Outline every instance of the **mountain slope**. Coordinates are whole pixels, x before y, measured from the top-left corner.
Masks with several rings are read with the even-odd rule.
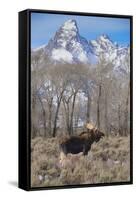
[[[98,60],[102,55],[107,62],[111,62],[113,64],[114,68],[115,71],[121,73],[125,73],[129,71],[127,64],[127,60],[129,57],[129,47],[124,46],[120,46],[116,43],[115,43],[106,35],[104,34],[95,40],[90,41],[90,43],[93,53],[97,56]]]

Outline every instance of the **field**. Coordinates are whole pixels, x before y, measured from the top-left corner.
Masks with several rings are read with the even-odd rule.
[[[44,187],[53,186],[85,184],[105,183],[130,181],[130,144],[129,137],[113,136],[103,138],[100,142],[92,144],[92,148],[88,155],[84,157],[84,156],[80,155],[74,160],[70,161],[70,159],[65,162],[65,165],[61,166],[60,160],[59,139],[58,137],[52,138],[47,138],[43,139],[42,137],[37,137],[31,140],[31,187]]]

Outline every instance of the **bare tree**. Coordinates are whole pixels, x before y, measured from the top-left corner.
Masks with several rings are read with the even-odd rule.
[[[52,70],[52,83],[54,84],[55,88],[56,100],[55,105],[56,103],[56,109],[54,119],[54,123],[53,132],[52,136],[55,137],[56,135],[57,123],[59,111],[63,96],[64,92],[66,89],[68,82],[69,79],[68,78],[65,72],[65,70],[63,66],[60,66],[56,67],[56,69],[54,73]]]

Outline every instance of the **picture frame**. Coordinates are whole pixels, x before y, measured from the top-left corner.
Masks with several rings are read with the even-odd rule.
[[[108,186],[133,184],[133,16],[127,15],[92,13],[61,11],[28,9],[23,11],[19,12],[19,174],[18,187],[28,191],[39,190],[89,187],[100,186]],[[93,29],[87,27],[91,24]],[[90,139],[89,148],[87,146]],[[101,32],[105,33],[99,36]],[[90,95],[91,90],[91,97],[86,95]],[[74,96],[76,99],[74,103]]]

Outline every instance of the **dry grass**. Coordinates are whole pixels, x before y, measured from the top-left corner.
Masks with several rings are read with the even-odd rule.
[[[130,163],[129,165],[130,158],[130,154],[129,137],[121,137],[118,136],[114,137],[106,137],[102,139],[99,143],[92,145],[92,149],[87,156],[81,156],[83,155],[78,156],[78,159],[70,158],[66,161],[64,165],[60,162],[60,155],[58,142],[58,138],[51,138],[45,139],[38,137],[32,140],[31,145],[31,181],[32,187],[41,187],[65,185],[84,184],[103,183],[120,182],[129,181],[130,177]]]

